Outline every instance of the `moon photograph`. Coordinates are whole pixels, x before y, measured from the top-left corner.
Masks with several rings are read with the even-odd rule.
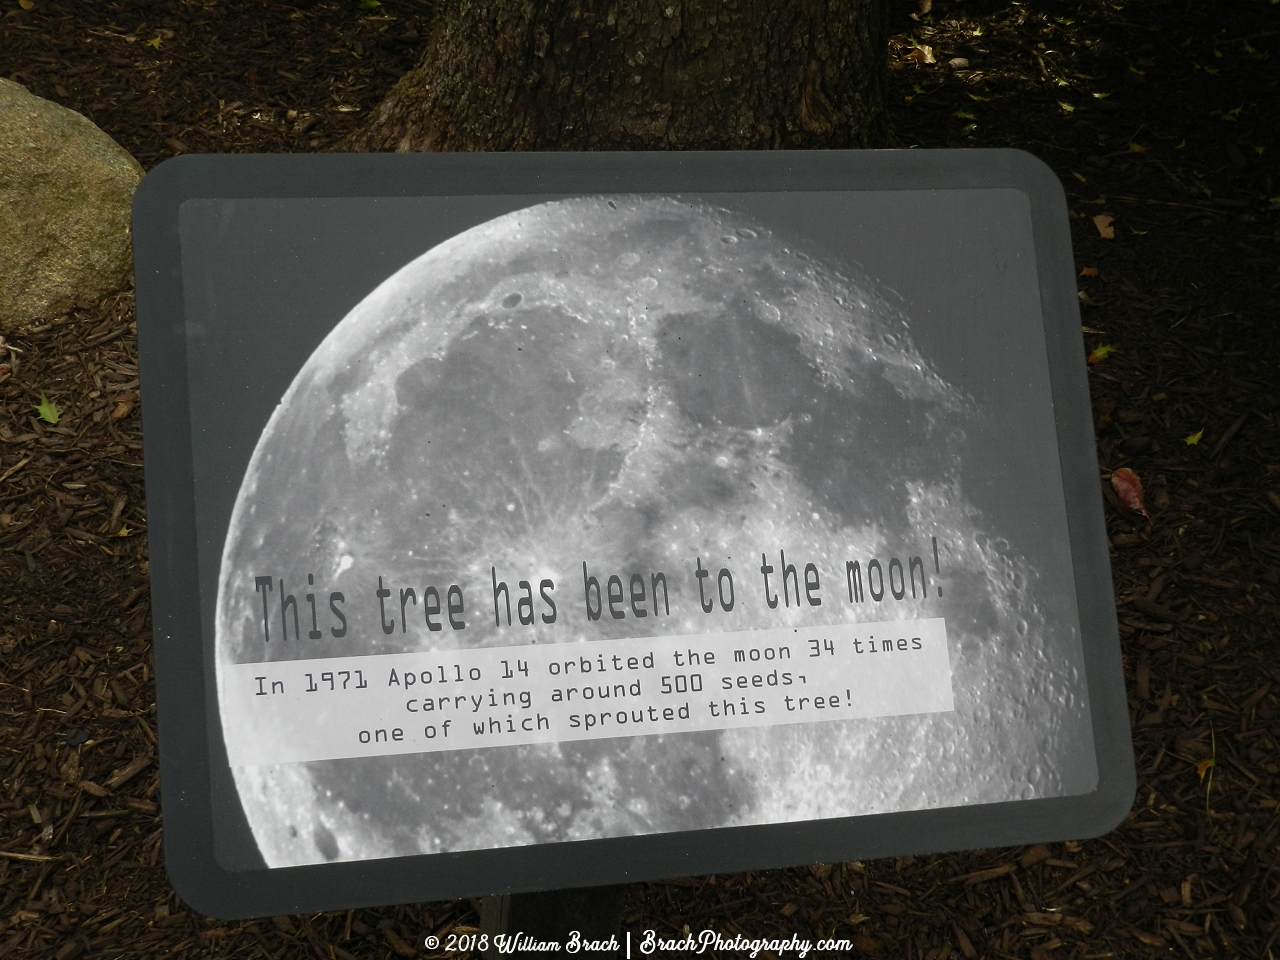
[[[279,867],[844,817],[1084,794],[1098,782],[1074,595],[1042,531],[1065,530],[1063,494],[984,467],[977,450],[1009,410],[990,407],[981,382],[951,373],[935,329],[947,318],[911,314],[910,295],[744,200],[643,194],[553,199],[487,219],[398,264],[324,336],[277,402],[241,479],[217,574],[215,661],[220,721],[238,799],[265,865]],[[881,708],[856,694],[863,647],[900,665]],[[350,721],[350,741],[291,754]],[[979,295],[999,302],[1003,274],[994,268]],[[490,722],[508,740],[477,747]],[[934,660],[907,660],[937,635]],[[873,226],[827,222],[821,236]],[[1014,318],[1038,336],[1039,315]]]

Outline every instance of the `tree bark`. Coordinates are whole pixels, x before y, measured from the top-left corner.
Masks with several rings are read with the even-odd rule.
[[[341,148],[360,151],[435,151],[858,148],[888,145],[886,105],[887,0],[457,0],[438,7],[422,61],[402,78],[371,117]]]

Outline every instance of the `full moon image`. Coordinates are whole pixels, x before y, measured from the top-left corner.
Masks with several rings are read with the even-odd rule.
[[[1098,782],[1075,610],[1017,546],[1017,530],[965,496],[977,465],[968,439],[984,410],[916,348],[910,319],[854,264],[834,261],[820,244],[696,198],[625,194],[557,200],[510,212],[445,240],[389,276],[335,326],[297,374],[262,433],[240,487],[221,559],[215,624],[223,737],[291,737],[291,729],[246,729],[226,689],[231,665],[357,656],[558,644],[575,656],[596,641],[934,618],[945,620],[954,707],[950,712],[244,766],[231,767],[241,804],[266,865],[276,867],[865,815],[1088,793]],[[586,616],[588,573],[604,588],[610,575],[651,585],[664,574],[668,607],[647,596],[648,614]],[[921,559],[928,590],[850,594],[845,563]],[[800,570],[796,595],[775,607],[766,603],[759,568],[783,557]],[[735,601],[706,613],[694,567],[732,570]],[[402,588],[439,601],[433,630],[421,612],[402,618]],[[819,603],[799,601],[808,564],[820,578]],[[495,615],[494,582],[507,583],[513,620]],[[532,584],[531,623],[516,615],[520,581]],[[285,595],[296,599],[298,621],[281,615]]]

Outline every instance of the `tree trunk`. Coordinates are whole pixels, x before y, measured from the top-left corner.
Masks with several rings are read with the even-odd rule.
[[[342,149],[362,151],[440,151],[845,148],[886,146],[889,134],[885,107],[887,31],[886,0],[575,0],[536,3],[531,0],[458,0],[438,7],[422,62],[400,80],[365,126],[350,136]]]

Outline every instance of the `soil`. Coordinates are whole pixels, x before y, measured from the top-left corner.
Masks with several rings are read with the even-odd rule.
[[[1280,669],[1276,631],[1280,613],[1280,350],[1273,331],[1280,304],[1280,20],[1274,0],[1208,4],[1184,0],[893,1],[891,96],[896,133],[904,146],[1013,146],[1033,152],[1058,172],[1069,197],[1113,568],[1139,773],[1139,791],[1127,821],[1108,836],[1077,842],[637,884],[627,889],[626,925],[633,933],[848,937],[859,954],[888,958],[1274,957],[1280,950],[1280,730]],[[222,924],[194,913],[174,895],[162,870],[137,372],[129,290],[10,338],[0,353],[0,957],[75,958],[190,956],[365,958],[419,955],[423,936],[475,931],[476,906],[466,900]],[[339,142],[416,60],[432,11],[417,0],[228,3],[224,0],[4,0],[0,29],[0,74],[88,116],[149,167],[178,152],[321,151]],[[1122,467],[1141,478],[1149,519],[1124,504]],[[56,425],[36,415],[43,397],[61,409]]]

